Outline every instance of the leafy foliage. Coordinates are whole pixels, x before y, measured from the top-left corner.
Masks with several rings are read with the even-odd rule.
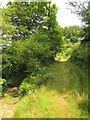
[[[70,55],[72,55],[70,60],[80,65],[83,63],[86,65],[87,59],[90,54],[88,54],[88,45],[83,45],[73,52],[79,45],[79,41],[85,32],[85,37],[89,38],[88,31],[89,33],[89,26],[83,29],[78,26],[73,26],[62,28],[60,28],[56,20],[57,9],[56,5],[49,2],[19,2],[16,0],[16,2],[8,2],[7,7],[1,9],[2,13],[2,28],[3,48],[2,53],[3,51],[2,58],[2,75],[3,79],[0,79],[1,85],[3,86],[2,91],[4,92],[8,86],[12,87],[19,86],[19,92],[21,97],[25,96],[21,101],[20,105],[16,108],[15,117],[28,117],[26,116],[32,117],[32,116],[36,117],[36,113],[41,115],[38,117],[63,117],[63,114],[60,108],[64,108],[63,110],[68,116],[70,111],[71,116],[87,117],[87,79],[86,74],[81,75],[81,71],[75,71],[79,68],[73,66],[71,70],[66,68],[63,63],[58,64],[58,62],[53,65],[51,70],[52,74],[51,74],[49,69],[50,65],[54,60],[56,53],[62,57],[70,58]],[[71,107],[69,113],[67,110],[67,101],[65,101],[65,97],[60,95],[67,92],[69,102],[74,101],[70,105],[73,109]],[[87,25],[88,21],[86,17],[87,12],[83,9],[79,12],[82,12],[81,16],[86,19],[82,19]],[[76,91],[76,96],[69,95],[68,91]],[[86,91],[86,93],[78,95],[78,92],[82,91]],[[23,111],[22,107],[24,108],[24,112],[27,111],[23,116]],[[44,89],[36,89],[40,87],[46,88]],[[71,84],[67,85],[69,80]],[[57,105],[59,101],[60,106]],[[33,112],[35,108],[37,109]],[[77,44],[73,44],[77,42]],[[31,115],[30,111],[32,111]],[[69,70],[70,74],[69,76]],[[69,78],[68,80],[68,74]],[[50,78],[53,77],[53,79]],[[70,4],[73,5],[75,4]],[[85,17],[84,15],[85,12]],[[66,111],[65,110],[66,107]]]
[[[88,51],[88,47],[90,46],[90,43],[87,43],[80,45],[79,48],[78,48],[75,50],[73,52],[71,56],[70,60],[84,68],[88,69],[88,60],[90,55]],[[83,63],[83,67],[82,65]]]
[[[56,5],[52,4],[50,3],[52,2],[29,2],[31,3],[25,2],[10,2],[7,4],[7,8],[3,8],[2,11],[2,33],[3,39],[12,40],[16,40],[29,38],[32,33],[36,30],[37,30],[41,29],[46,28],[50,33],[51,34],[55,33],[53,32],[56,27],[54,26],[57,26],[56,17],[57,9]]]
[[[84,33],[85,41],[90,41],[90,33],[89,35],[90,29],[90,1],[88,0],[86,2],[86,0],[82,2],[80,1],[74,1],[70,2],[70,0],[68,4],[69,4],[71,8],[70,8],[72,13],[74,13],[78,15],[84,24],[83,26],[84,30],[83,28]]]
[[[37,75],[44,65],[48,65],[49,64],[49,60],[51,56],[51,53],[50,48],[47,44],[41,43],[36,42],[38,41],[31,40],[28,40],[24,41],[17,41],[16,43],[16,41],[11,44],[11,46],[4,50],[2,63],[3,63],[3,71],[2,73],[4,78],[9,79],[13,77],[13,75],[19,76],[18,75],[18,74],[22,74],[23,77],[26,77],[28,75],[32,75],[30,74]]]
[[[83,36],[83,29],[81,27],[77,26],[69,26],[71,27],[66,27],[62,29],[62,35],[64,36],[67,43],[70,42],[74,43],[80,41],[80,40]]]
[[[0,95],[1,97],[6,90],[7,90],[7,83],[5,79],[0,78]],[[2,95],[1,95],[1,94],[2,94]]]
[[[36,80],[38,74],[42,75],[42,73],[51,62],[54,61],[54,57],[58,50],[59,52],[60,48],[60,40],[61,36],[60,32],[61,32],[57,22],[56,19],[57,8],[56,5],[52,4],[50,3],[52,2],[29,2],[31,3],[25,2],[8,2],[7,7],[2,9],[2,35],[3,41],[7,41],[3,44],[2,64],[2,74],[3,78],[7,79],[7,84],[12,86],[16,86],[20,85],[23,80],[30,79],[33,81],[33,79],[27,77],[31,76],[36,77]],[[21,85],[23,89],[28,89],[30,86],[27,88],[23,85],[25,84],[23,82],[22,85]],[[38,76],[41,77],[39,78],[43,80],[42,76]],[[26,81],[25,85],[30,83],[28,83]],[[43,75],[44,77],[44,72]]]

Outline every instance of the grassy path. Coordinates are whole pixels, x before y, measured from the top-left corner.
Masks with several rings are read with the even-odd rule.
[[[87,108],[88,101],[87,90],[87,82],[88,80],[87,73],[79,68],[79,67],[72,64],[73,63],[66,62],[60,63],[62,62],[56,62],[50,66],[50,70],[52,74],[53,78],[48,81],[46,85],[44,85],[33,93],[30,93],[15,104],[14,114],[12,114],[13,117],[18,118],[86,118],[88,117]],[[82,88],[84,92],[81,92]],[[16,99],[14,98],[10,99],[12,100]],[[13,104],[11,104],[13,108]],[[3,116],[6,117],[8,116]],[[6,110],[8,110],[7,108]]]
[[[61,94],[62,94],[66,93],[69,85],[70,80],[69,76],[70,78],[69,74],[69,70],[67,64],[68,63],[62,62],[64,63],[58,62],[54,63],[53,65],[51,65],[50,69],[53,76],[53,81],[52,79],[48,81],[50,82],[47,83],[48,88],[56,91]]]

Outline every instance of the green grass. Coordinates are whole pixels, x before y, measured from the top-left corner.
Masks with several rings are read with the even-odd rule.
[[[53,78],[48,81],[46,85],[44,85],[39,88],[34,92],[30,92],[27,96],[23,97],[18,103],[15,110],[14,115],[15,118],[87,118],[88,116],[88,105],[87,84],[87,73],[75,65],[70,62],[62,62],[64,63],[58,62],[53,63],[55,64],[51,64],[50,69],[51,73],[52,71]]]
[[[66,64],[69,70],[69,80],[70,78],[69,83],[69,87],[68,85],[69,91],[71,88],[72,92],[74,90],[75,91],[79,91],[77,92],[81,91],[79,92],[83,91],[87,93],[88,93],[88,71],[83,70],[83,69],[76,65],[70,62],[66,62],[68,63]]]
[[[71,114],[70,115],[71,118],[88,118],[88,95],[87,94],[83,92],[82,94],[75,92],[77,93],[71,93],[73,92],[69,93],[68,97],[66,98],[69,103],[68,106],[69,110]]]
[[[43,88],[39,90],[35,93],[31,93],[27,96],[23,98],[22,99],[18,104],[16,109],[15,112],[15,117],[18,118],[26,118],[26,117],[32,118],[36,117],[34,118],[41,118],[39,117],[46,118],[52,117],[51,113],[53,109],[52,106],[54,102],[54,99],[53,98],[56,93],[53,91],[47,91],[43,86]]]

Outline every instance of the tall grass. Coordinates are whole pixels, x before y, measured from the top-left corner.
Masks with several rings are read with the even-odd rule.
[[[54,97],[56,93],[54,92],[56,91],[47,91],[45,87],[42,87],[42,89],[40,89],[34,93],[27,94],[29,95],[27,96],[26,96],[23,98],[21,100],[17,105],[17,107],[15,111],[14,117],[19,118],[51,118],[53,117],[52,114],[53,109]]]
[[[67,66],[69,70],[69,75],[68,73],[69,77],[69,84],[68,89],[74,91],[74,90],[78,92],[83,92],[83,91],[87,93],[88,93],[88,72],[76,65],[70,62],[67,62],[66,66]]]
[[[87,116],[88,118],[88,72],[83,69],[82,69],[78,66],[70,62],[66,62],[68,63],[66,64],[69,70],[69,79],[68,90],[70,93],[69,97],[67,98],[69,99],[72,101],[72,105],[70,102],[70,105],[73,110],[72,109],[73,113],[75,113],[76,115],[76,112],[78,117],[85,117]],[[76,111],[75,109],[74,105],[75,107],[76,105]]]

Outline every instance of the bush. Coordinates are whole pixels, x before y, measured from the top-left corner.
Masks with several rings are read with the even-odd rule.
[[[46,84],[47,80],[52,77],[52,74],[50,73],[48,68],[46,67],[42,67],[44,68],[39,68],[39,70],[37,74],[38,75],[33,74],[28,76],[28,77],[24,79],[19,88],[20,92],[20,95],[23,96],[29,93],[29,91],[33,91],[37,88],[41,86],[39,85]]]
[[[2,96],[7,89],[7,84],[5,79],[0,78],[0,96]]]
[[[48,44],[40,43],[35,40],[32,39],[34,38],[30,38],[28,41],[28,39],[24,41],[20,40],[21,41],[16,41],[12,42],[12,43],[9,47],[4,49],[3,51],[2,58],[2,74],[3,78],[7,79],[8,84],[15,86],[19,85],[28,75],[32,75],[36,76],[43,67],[49,65],[50,63],[50,59],[52,56],[51,52],[50,47]]]
[[[90,44],[90,43],[87,43],[80,45],[80,47],[74,51],[73,52],[71,56],[70,60],[75,63],[82,67],[87,69],[88,65],[88,56],[90,56],[90,53],[88,51],[88,44]],[[83,65],[82,66],[82,64],[83,64]]]
[[[24,96],[28,94],[28,92],[34,90],[34,85],[32,85],[24,81],[23,81],[19,88],[20,88],[20,96]]]
[[[28,76],[28,77],[24,79],[19,88],[20,90],[20,95],[23,96],[27,94],[29,93],[27,92],[34,91],[38,86],[38,85],[41,81],[42,80],[40,76]]]

